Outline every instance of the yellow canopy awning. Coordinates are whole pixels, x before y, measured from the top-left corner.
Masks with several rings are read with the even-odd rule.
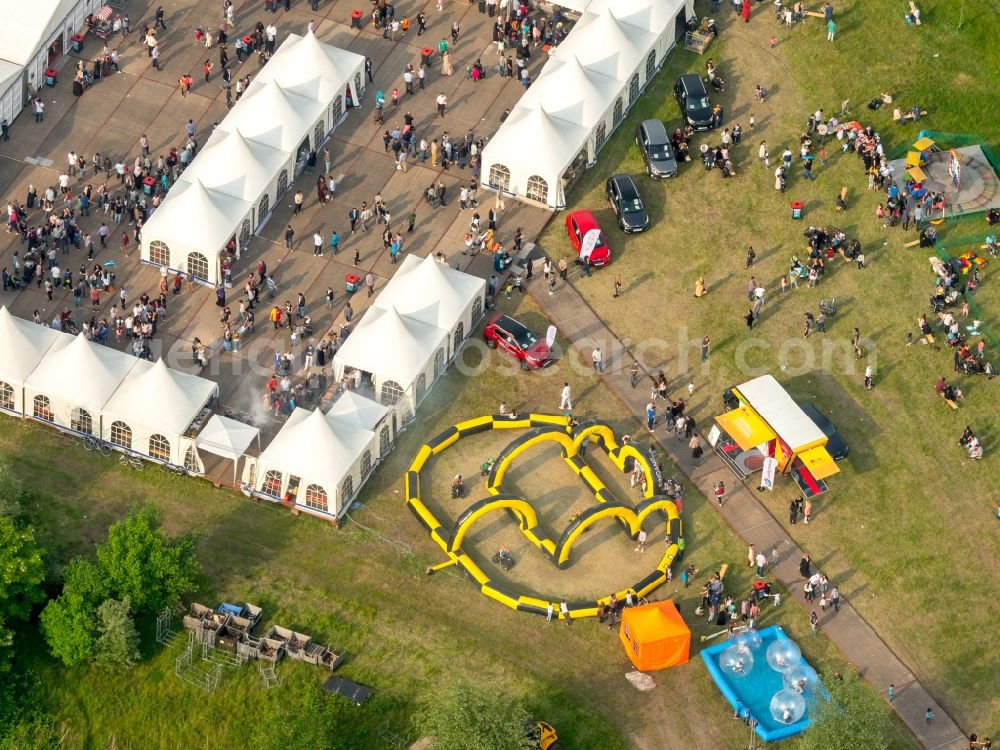
[[[923,151],[935,145],[935,141],[925,136],[921,138],[913,144],[913,148],[918,150]]]
[[[924,171],[918,166],[912,166],[905,171],[917,182],[923,182],[927,180],[927,177]]]
[[[906,159],[906,164],[909,166],[920,166],[922,159],[922,153],[918,151],[908,151]]]
[[[741,449],[746,450],[774,439],[776,435],[771,429],[757,414],[747,407],[740,407],[723,415],[717,416],[716,420],[725,431],[738,444]]]
[[[798,455],[798,457],[808,470],[815,480],[821,480],[840,472],[838,466],[825,447],[820,446],[809,449]]]

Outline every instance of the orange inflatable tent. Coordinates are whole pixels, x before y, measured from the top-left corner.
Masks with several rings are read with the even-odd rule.
[[[672,601],[668,600],[622,610],[620,638],[629,658],[638,670],[645,671],[662,669],[686,663],[689,659],[691,632]]]

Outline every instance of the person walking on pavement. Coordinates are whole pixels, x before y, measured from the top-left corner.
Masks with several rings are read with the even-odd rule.
[[[292,245],[294,237],[294,231],[291,224],[287,224],[284,236],[285,245],[287,249],[291,250],[293,249]]]
[[[373,295],[375,286],[376,278],[373,272],[369,272],[366,276],[365,280],[367,289],[367,293],[369,298]]]
[[[649,432],[653,431],[656,413],[656,408],[654,402],[648,402],[646,408],[646,415],[647,429]]]
[[[570,386],[568,382],[564,382],[564,385],[561,394],[560,410],[572,410],[571,391]]]
[[[839,609],[841,601],[841,595],[839,591],[839,587],[834,586],[832,590],[830,596],[830,600],[835,612],[839,612]]]
[[[592,351],[592,361],[594,370],[599,373],[603,373],[604,364],[603,361],[603,352],[599,346]]]
[[[713,491],[719,506],[722,507],[724,503],[724,498],[726,489],[723,481],[718,481],[714,486]]]
[[[818,617],[816,612],[812,611],[810,618],[810,624],[814,637],[818,632]]]
[[[810,578],[811,574],[811,561],[808,553],[803,552],[799,565],[799,572],[802,577],[806,579]]]
[[[444,118],[447,105],[448,102],[447,97],[444,92],[440,92],[436,99],[437,111],[440,117]]]

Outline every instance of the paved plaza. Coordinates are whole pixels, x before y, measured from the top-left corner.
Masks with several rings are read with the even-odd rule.
[[[489,258],[461,255],[473,210],[459,210],[458,189],[472,178],[469,171],[454,164],[447,170],[411,160],[407,172],[399,172],[381,137],[411,112],[418,138],[462,137],[470,130],[485,141],[497,131],[504,108],[512,108],[524,90],[518,81],[498,76],[491,19],[466,2],[448,1],[439,13],[435,1],[396,3],[396,18],[409,17],[413,26],[405,37],[392,42],[368,24],[361,30],[350,27],[353,8],[369,13],[371,5],[361,0],[324,0],[314,14],[305,0],[294,0],[290,11],[266,12],[261,2],[238,2],[235,33],[246,34],[259,22],[277,24],[279,46],[288,33],[304,34],[313,20],[319,40],[371,58],[373,76],[360,107],[352,109],[327,142],[337,186],[334,200],[318,204],[314,173],[302,173],[236,263],[227,302],[236,314],[245,277],[263,258],[278,284],[277,304],[304,294],[317,337],[339,323],[349,297],[357,320],[370,302],[364,289],[349,296],[344,280],[346,274],[377,275],[376,293],[395,270],[382,244],[380,224],[351,236],[347,212],[381,192],[396,227],[415,209],[417,217],[414,233],[405,235],[404,253],[444,253],[452,266],[488,277],[492,270]],[[218,51],[195,42],[195,27],[219,28],[222,3],[189,1],[165,5],[167,31],[160,31],[160,70],[153,69],[137,29],[142,21],[152,24],[156,4],[127,3],[133,34],[109,40],[124,56],[121,72],[99,80],[78,99],[71,94],[72,70],[80,56],[91,59],[101,50],[101,41],[88,36],[80,54],[62,56],[58,85],[41,90],[46,104],[45,121],[37,124],[27,109],[13,122],[10,141],[0,144],[0,195],[24,203],[29,184],[42,193],[56,182],[71,150],[90,160],[96,152],[129,165],[140,152],[139,138],[149,136],[151,159],[183,145],[187,120],[194,120],[200,146],[228,112],[218,72],[206,84],[200,70],[206,58],[218,65]],[[210,365],[201,373],[219,382],[222,405],[254,415],[276,351],[291,349],[287,328],[275,333],[267,319],[266,296],[257,309],[256,329],[237,354],[222,352],[219,313],[213,288],[198,285],[170,298],[166,323],[159,325],[153,353],[173,367],[195,373],[190,347],[195,336],[212,346]],[[134,239],[128,257],[119,250],[119,239],[131,227],[111,224],[111,215],[95,210],[78,220],[82,231],[94,235],[96,262],[115,261],[115,293],[103,297],[97,321],[107,316],[123,284],[132,300],[144,293],[156,297],[160,269],[140,263]],[[36,309],[44,321],[75,304],[70,290],[59,290],[50,303],[42,288],[2,293],[2,300],[16,315],[30,319]],[[498,239],[508,247],[518,226],[527,240],[536,236],[549,217],[549,212],[508,199],[499,213]],[[407,63],[419,66],[422,47],[435,48],[441,38],[447,38],[455,73],[444,77],[435,53],[423,89],[406,96],[402,76]],[[398,110],[387,103],[383,125],[373,124],[374,92],[381,89],[388,99],[393,87],[401,91]],[[0,238],[0,266],[13,270],[13,253],[27,250],[13,233]],[[428,185],[443,180],[447,188],[447,206],[432,208],[422,197]],[[87,261],[84,252],[72,247],[59,265],[74,272]],[[239,65],[232,55],[233,80],[259,71],[256,56]],[[465,77],[465,68],[480,57],[488,73],[479,83]],[[84,181],[71,180],[75,192],[89,182],[95,191],[105,180],[90,169]],[[176,81],[187,72],[196,79],[191,94],[183,98]],[[96,231],[103,220],[111,227],[107,250],[101,250]],[[292,217],[292,197],[298,188],[306,195],[304,211]],[[328,250],[321,258],[313,255],[313,233],[322,233]],[[333,229],[342,236],[340,255],[331,256],[328,240]],[[479,190],[483,223],[496,197]],[[435,98],[444,91],[449,103],[445,118],[437,115]],[[528,64],[533,79],[545,62],[539,49]],[[428,32],[417,37],[416,14],[428,14]],[[296,233],[292,251],[285,249],[284,232],[290,222]],[[37,205],[29,214],[29,226],[37,226],[44,217]],[[91,316],[87,303],[73,315],[78,325]],[[332,311],[324,303],[328,286],[337,292]],[[450,31],[456,20],[462,31],[453,45]],[[118,179],[112,176],[109,186],[118,194]],[[125,348],[111,337],[108,345]]]

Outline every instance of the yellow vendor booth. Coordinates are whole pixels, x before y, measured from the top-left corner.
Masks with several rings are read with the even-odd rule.
[[[810,497],[828,491],[825,479],[840,471],[826,447],[828,438],[772,375],[765,375],[732,388],[725,398],[730,410],[716,417],[716,423],[707,438],[718,454],[743,479],[758,471],[762,472],[761,487],[771,488],[777,472],[792,477],[805,496]]]

